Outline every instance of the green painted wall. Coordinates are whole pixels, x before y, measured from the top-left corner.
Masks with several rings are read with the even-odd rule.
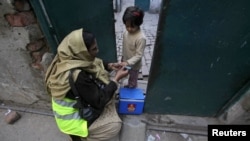
[[[241,91],[250,79],[250,74],[250,0],[210,0],[206,1],[194,0],[168,0],[163,2],[163,7],[161,12],[158,30],[158,34],[151,67],[146,99],[145,108],[146,113],[174,114],[181,115],[208,116],[217,116],[225,106],[233,102],[242,95]]]

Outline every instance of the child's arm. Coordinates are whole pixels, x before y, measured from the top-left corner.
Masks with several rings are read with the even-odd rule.
[[[136,49],[136,54],[131,58],[126,61],[128,64],[126,65],[133,65],[139,61],[139,59],[140,61],[144,53],[144,51],[146,44],[146,39],[144,38],[140,38],[140,39],[136,41],[136,46],[137,44]]]

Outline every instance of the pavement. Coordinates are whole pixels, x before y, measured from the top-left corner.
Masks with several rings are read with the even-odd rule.
[[[113,138],[107,141],[207,141],[207,124],[219,124],[218,120],[213,118],[195,117],[185,116],[163,115],[152,115],[142,114],[140,115],[120,115],[123,122],[123,126],[120,134]],[[0,106],[0,140],[3,141],[69,141],[68,136],[60,132],[57,127],[51,110],[47,110],[29,107],[22,105],[12,105],[2,103]],[[5,119],[9,110],[18,112],[22,117],[12,124],[8,124]]]
[[[24,110],[23,112],[18,111],[18,112],[21,116],[21,118],[14,123],[12,124],[7,124],[4,119],[5,119],[5,114],[9,111],[6,109],[0,109],[0,128],[1,126],[0,133],[0,140],[3,141],[69,141],[69,137],[59,131],[55,123],[54,117],[46,115],[43,115],[35,113],[30,113]]]
[[[123,126],[120,134],[109,141],[207,141],[207,129],[206,125],[213,123],[218,123],[217,119],[210,118],[194,117],[185,116],[163,115],[152,115],[142,114],[140,115],[120,115],[123,122]],[[5,104],[1,103],[0,108],[0,140],[3,141],[69,141],[68,136],[60,132],[57,127],[51,110],[48,110],[24,106],[25,105],[15,105]],[[8,124],[5,119],[9,110],[18,112],[21,116],[21,118],[12,124]]]

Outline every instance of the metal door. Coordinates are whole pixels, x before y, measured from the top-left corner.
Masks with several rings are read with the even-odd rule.
[[[244,89],[249,87],[248,83],[250,76],[250,0],[209,0],[205,1],[195,0],[167,0],[163,2],[158,29],[158,35],[153,56],[146,96],[145,105],[145,113],[151,113],[185,115],[202,116],[216,116],[234,102],[244,93]]]
[[[32,6],[36,14],[42,29],[53,51],[56,52],[57,46],[64,37],[70,32],[75,29],[83,28],[94,33],[97,39],[100,52],[99,53],[100,57],[106,60],[111,61],[116,61],[117,55],[116,56],[115,37],[113,5],[113,0],[93,0],[89,1],[77,0],[65,0],[61,1],[55,0],[30,0]]]

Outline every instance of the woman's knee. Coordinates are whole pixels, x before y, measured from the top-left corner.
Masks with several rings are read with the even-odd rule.
[[[107,140],[112,138],[116,136],[118,133],[119,135],[120,129],[121,131],[122,123],[120,122],[116,122],[114,123],[110,123],[106,125],[102,126],[97,129],[90,130],[89,132],[89,136],[87,138],[88,141],[91,141],[97,139],[104,141],[102,140]]]

